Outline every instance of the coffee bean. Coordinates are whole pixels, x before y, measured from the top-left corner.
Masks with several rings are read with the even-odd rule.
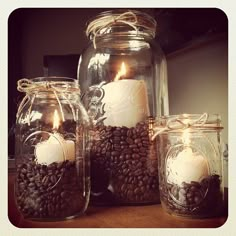
[[[139,138],[136,138],[134,141],[135,144],[141,143],[143,141]]]
[[[127,133],[127,137],[131,137],[132,135],[132,130],[130,129],[128,129]]]
[[[21,171],[22,174],[26,174],[27,172],[28,171],[24,168],[22,168]]]
[[[143,182],[141,180],[138,182],[138,186],[142,187],[143,186]]]
[[[187,197],[188,199],[193,197],[194,195],[194,193],[190,191],[187,193]]]
[[[120,152],[118,151],[112,151],[111,154],[113,156],[119,156],[120,154]]]
[[[146,138],[148,135],[148,131],[144,131],[140,133],[141,136]]]
[[[40,169],[40,172],[41,176],[45,176],[47,174],[46,170],[42,169]]]
[[[51,183],[55,184],[57,181],[57,179],[55,175],[51,175],[50,178]]]
[[[28,186],[30,187],[28,188],[32,188],[36,186],[35,185],[34,183],[30,183]]]
[[[112,185],[113,195],[118,202],[131,203],[135,203],[140,201],[149,202],[159,202],[158,182],[153,181],[155,176],[157,179],[158,172],[156,167],[157,163],[148,163],[147,159],[152,157],[157,160],[156,146],[156,142],[151,143],[149,140],[148,124],[146,122],[142,122],[131,128],[123,127],[110,127],[108,131],[107,126],[99,125],[93,130],[102,130],[106,129],[106,138],[103,142],[112,144],[110,150],[103,150],[103,154],[99,149],[102,145],[101,141],[94,139],[92,143],[91,156],[91,173],[96,173],[99,168],[103,170],[103,173],[98,176],[103,175],[109,177],[106,181]],[[94,188],[101,189],[100,187],[95,187],[96,178],[91,177],[92,185],[92,192],[96,192]],[[141,196],[141,193],[144,193],[144,188],[147,193],[146,195]],[[111,155],[107,154],[111,152]],[[134,192],[136,188],[136,194]]]
[[[17,178],[15,182],[16,188],[15,195],[16,193],[16,200],[18,208],[25,217],[36,218],[61,217],[65,217],[73,215],[77,211],[81,210],[85,201],[83,197],[83,184],[79,182],[84,180],[82,177],[80,181],[77,175],[75,162],[71,162],[53,163],[48,166],[37,164],[33,160],[25,165],[18,166],[17,172]],[[69,190],[69,192],[63,191],[64,184]],[[65,205],[64,210],[61,210],[61,201]]]
[[[130,146],[129,144],[129,148],[135,149],[133,148],[137,148],[139,147],[135,144],[131,144]]]
[[[195,181],[191,181],[191,185],[197,188],[201,188],[201,187],[200,183]]]
[[[120,145],[120,140],[114,139],[113,142],[114,144],[118,144],[119,147]],[[105,150],[106,152],[106,149]]]
[[[121,132],[117,130],[116,130],[112,132],[114,133],[113,134],[116,136],[121,136]]]
[[[49,176],[44,176],[44,178],[42,180],[42,184],[46,186],[48,185],[49,180]]]
[[[190,191],[194,192],[197,191],[198,188],[194,185],[191,185],[190,190]]]
[[[145,153],[146,154],[147,153],[147,149],[143,147],[142,147],[138,150],[140,150],[140,153]]]
[[[148,157],[148,154],[146,153],[139,152],[139,155],[146,158]]]
[[[218,182],[219,178],[217,175],[217,181],[213,180],[212,175],[202,180],[201,182],[191,181],[191,183],[186,183],[184,182],[179,186],[175,184],[166,184],[160,177],[161,182],[160,183],[160,196],[162,200],[166,207],[177,214],[181,215],[190,216],[190,217],[195,216],[205,217],[211,215],[215,212],[219,211],[219,210],[223,205],[223,199],[221,191],[220,182]],[[159,176],[164,176],[166,172],[161,172]],[[208,187],[206,189],[206,182]],[[171,194],[169,196],[169,190]]]
[[[196,196],[194,197],[194,201],[196,204],[200,203],[201,199],[202,200],[200,196]]]
[[[132,140],[129,136],[126,140],[127,143],[131,145],[134,143],[133,138]]]

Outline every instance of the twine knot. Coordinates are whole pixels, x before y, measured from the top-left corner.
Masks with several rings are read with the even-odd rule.
[[[50,82],[46,81],[45,84],[46,89],[49,89],[50,87]]]
[[[113,16],[104,16],[96,20],[91,22],[88,26],[86,31],[86,35],[89,36],[91,32],[93,35],[93,43],[95,50],[96,48],[96,38],[98,35],[99,34],[105,34],[110,26],[111,26],[118,23],[122,23],[128,25],[136,31],[136,34],[138,34],[138,28],[136,27],[137,21],[138,23],[137,17],[135,13],[131,11],[127,11],[127,12],[121,14],[115,17]]]

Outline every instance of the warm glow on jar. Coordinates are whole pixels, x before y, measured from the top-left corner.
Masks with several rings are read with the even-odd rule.
[[[53,125],[53,129],[58,129],[59,128],[60,120],[57,110],[54,111]]]

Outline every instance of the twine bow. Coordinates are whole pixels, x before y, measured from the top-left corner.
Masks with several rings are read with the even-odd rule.
[[[72,92],[76,92],[80,95],[80,91],[79,87],[73,87],[73,88],[69,86],[68,82],[62,81],[45,81],[35,82],[31,80],[27,79],[22,79],[17,82],[17,87],[18,91],[23,92],[27,93],[26,94],[21,103],[18,110],[16,117],[18,118],[20,113],[25,105],[30,99],[29,93],[35,92],[31,101],[31,103],[28,112],[30,114],[32,109],[32,108],[35,98],[40,91],[48,91],[53,92],[57,100],[60,110],[62,116],[62,120],[65,121],[65,119],[63,109],[58,94],[65,98],[65,99],[68,103],[72,111],[74,121],[76,121],[76,117],[74,109],[68,97],[67,93]],[[30,125],[30,116],[29,114],[28,119],[28,125]]]
[[[166,132],[164,131],[178,130],[182,130],[193,127],[194,126],[197,124],[199,124],[199,126],[201,126],[205,124],[207,122],[208,118],[209,115],[207,113],[203,113],[198,119],[189,121],[190,122],[183,122],[179,116],[171,119],[167,122],[166,127],[165,127],[161,129],[156,128],[156,131],[152,137],[152,141],[153,140],[161,133]]]
[[[138,34],[138,29],[136,26],[137,22],[138,22],[136,14],[131,11],[126,11],[128,12],[123,13],[116,17],[112,16],[105,16],[100,18],[96,20],[91,22],[88,26],[86,32],[87,37],[92,32],[94,36],[93,39],[93,43],[95,50],[96,48],[96,38],[99,33],[104,34],[105,34],[109,27],[110,26],[111,26],[118,23],[122,23],[128,25],[136,31],[136,34]],[[103,29],[106,29],[104,32]]]

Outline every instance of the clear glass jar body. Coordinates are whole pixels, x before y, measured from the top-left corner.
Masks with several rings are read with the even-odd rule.
[[[103,29],[104,34],[99,31],[95,36],[92,31],[89,35],[91,43],[81,56],[78,69],[78,77],[83,96],[82,100],[94,125],[92,133],[93,137],[91,153],[91,180],[92,200],[105,203],[131,204],[154,203],[159,202],[157,155],[156,150],[156,142],[150,139],[153,132],[153,122],[156,116],[167,115],[169,111],[168,104],[167,74],[165,57],[158,44],[154,41],[155,29],[155,20],[146,14],[134,11],[137,18],[136,27],[137,31],[123,22],[116,21],[108,25]],[[93,21],[100,20],[104,17],[119,17],[122,12],[106,12],[96,17]],[[132,15],[123,20],[130,20]]]
[[[224,188],[223,183],[223,161],[222,157],[220,132],[222,129],[220,122],[220,117],[217,115],[210,115],[205,123],[198,122],[188,128],[180,129],[171,129],[160,134],[158,138],[159,142],[159,151],[160,155],[159,164],[159,182],[161,203],[165,210],[171,214],[193,218],[200,218],[216,216],[220,214],[223,208],[223,192]],[[183,125],[196,120],[201,115],[185,115],[178,115],[178,122],[182,122]],[[160,127],[165,127],[168,121],[177,116],[170,116],[159,119]]]
[[[15,154],[17,166],[17,170],[15,182],[15,198],[17,207],[24,217],[35,220],[57,220],[71,218],[79,215],[85,211],[88,205],[90,190],[89,159],[87,142],[89,125],[87,113],[80,102],[80,95],[77,81],[69,78],[49,77],[43,78],[35,78],[26,83],[31,86],[26,93],[27,99],[22,101],[18,111],[16,123],[16,147]]]

